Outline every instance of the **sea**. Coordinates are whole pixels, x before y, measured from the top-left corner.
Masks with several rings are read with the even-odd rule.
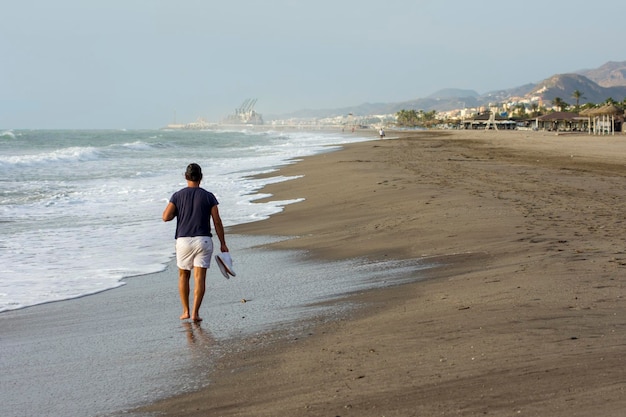
[[[262,220],[282,210],[284,206],[298,200],[260,203],[254,201],[266,196],[258,192],[264,185],[292,179],[278,175],[260,179],[252,178],[256,174],[266,174],[301,157],[331,150],[344,143],[367,140],[365,137],[330,133],[213,130],[197,131],[175,130],[7,130],[0,132],[0,223],[3,231],[0,237],[0,312],[55,301],[88,295],[123,285],[122,278],[160,271],[174,255],[173,242],[173,224],[162,223],[161,214],[172,193],[185,185],[184,170],[190,162],[200,163],[204,173],[203,186],[213,192],[219,200],[225,226]]]
[[[174,395],[191,392],[211,384],[211,371],[221,356],[251,344],[263,344],[270,331],[296,339],[314,332],[314,322],[337,319],[358,306],[338,301],[346,294],[419,280],[423,269],[434,267],[425,260],[366,260],[325,261],[313,259],[301,251],[268,250],[265,244],[289,237],[229,235],[228,226],[263,220],[304,199],[295,192],[293,200],[276,200],[262,190],[269,183],[292,181],[297,190],[297,177],[282,176],[279,168],[308,156],[336,150],[344,144],[375,139],[371,136],[324,131],[204,130],[0,130],[0,405],[0,416],[128,416],[135,407]],[[201,310],[202,324],[181,321],[174,247],[174,222],[162,222],[161,215],[173,192],[187,185],[183,173],[191,161],[202,165],[204,177],[202,186],[216,194],[237,276],[226,279],[213,267],[207,274],[207,291]]]

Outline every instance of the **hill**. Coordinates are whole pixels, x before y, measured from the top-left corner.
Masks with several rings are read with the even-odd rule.
[[[609,87],[626,86],[626,62],[614,62],[610,61],[596,69],[579,71],[578,73],[588,78],[602,87]]]
[[[580,105],[587,102],[596,103],[601,103],[610,98],[620,101],[626,98],[626,85],[622,85],[610,87],[603,87],[585,76],[577,74],[563,74],[553,76],[537,84],[535,88],[529,93],[532,95],[541,96],[543,100],[549,101],[559,97],[567,102],[572,99],[572,93],[577,90],[584,94],[580,101]]]
[[[473,90],[457,89],[451,88],[440,90],[424,98],[418,98],[409,101],[393,103],[366,103],[354,106],[335,109],[305,109],[285,115],[268,117],[277,119],[296,118],[321,118],[352,114],[359,116],[389,114],[393,114],[403,109],[446,111],[468,107],[486,106],[492,103],[500,103],[516,100],[536,98],[549,102],[559,96],[563,101],[573,103],[572,95],[576,90],[582,93],[579,104],[590,103],[601,103],[610,98],[619,101],[626,99],[626,61],[621,62],[609,62],[596,69],[590,69],[582,70],[572,73],[554,75],[538,83],[531,83],[521,86],[503,90],[492,91],[482,95]]]

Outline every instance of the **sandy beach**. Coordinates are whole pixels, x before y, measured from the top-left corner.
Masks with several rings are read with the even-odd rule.
[[[307,198],[265,221],[238,226],[231,233],[293,236],[271,246],[277,248],[303,249],[319,259],[367,258],[372,260],[426,258],[442,266],[429,271],[425,281],[350,296],[365,307],[341,320],[326,322],[301,335],[259,347],[252,345],[218,363],[209,388],[154,404],[143,411],[175,416],[540,416],[622,416],[626,407],[626,305],[623,298],[626,275],[626,136],[560,136],[538,132],[451,131],[445,132],[388,133],[387,139],[347,145],[343,150],[311,157],[280,170],[282,175],[304,175],[296,180],[270,185],[264,190],[275,199]]]

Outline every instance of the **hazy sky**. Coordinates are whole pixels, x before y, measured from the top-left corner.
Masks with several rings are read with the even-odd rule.
[[[201,117],[214,122],[231,113],[247,98],[258,98],[255,109],[262,114],[280,114],[306,108],[338,108],[370,102],[396,102],[425,97],[443,88],[473,89],[480,93],[537,82],[555,74],[597,67],[609,61],[626,61],[623,45],[624,9],[623,0],[606,0],[596,3],[585,0],[559,1],[357,0],[0,0],[0,128],[159,128],[175,120],[186,123]]]

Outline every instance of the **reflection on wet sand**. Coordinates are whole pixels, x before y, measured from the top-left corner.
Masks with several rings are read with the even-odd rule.
[[[201,322],[183,321],[182,326],[186,334],[189,348],[194,355],[204,354],[210,348],[216,344],[215,340],[209,332],[202,328]]]

